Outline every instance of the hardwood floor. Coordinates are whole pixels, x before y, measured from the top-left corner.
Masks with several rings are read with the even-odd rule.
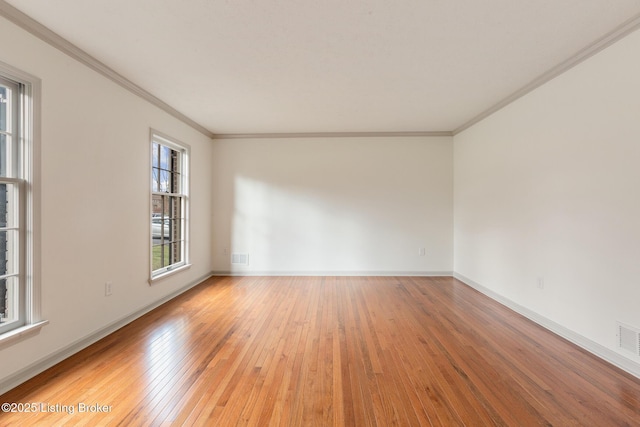
[[[1,397],[0,402],[43,402],[36,413],[0,413],[0,425],[188,425],[391,426],[577,425],[592,426],[640,425],[640,380],[606,363],[536,325],[450,277],[227,277],[213,278],[132,323]],[[87,412],[95,407],[79,405],[107,405],[108,412]]]

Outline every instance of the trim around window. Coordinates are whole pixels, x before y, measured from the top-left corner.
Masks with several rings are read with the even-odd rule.
[[[150,235],[150,283],[156,280],[185,269],[189,267],[189,157],[190,147],[152,129],[150,133],[150,146],[151,150],[150,163]]]
[[[48,321],[41,319],[41,277],[40,272],[41,254],[40,214],[41,210],[40,199],[40,142],[41,138],[40,119],[41,87],[40,79],[4,63],[0,62],[0,76],[16,83],[20,87],[19,124],[20,142],[17,146],[19,167],[13,177],[19,185],[23,223],[20,227],[23,234],[19,241],[23,246],[20,263],[22,270],[20,279],[24,282],[24,291],[21,316],[22,320],[15,327],[0,334],[0,347],[37,333]]]
[[[152,275],[152,277],[148,280],[149,284],[153,284],[164,279],[169,277],[173,275],[189,269],[191,266],[191,264],[184,264],[180,266],[170,270],[165,271],[165,272]]]

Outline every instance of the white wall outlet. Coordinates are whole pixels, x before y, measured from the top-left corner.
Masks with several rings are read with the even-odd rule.
[[[421,256],[425,256],[426,252],[425,248],[419,248],[418,254]]]
[[[544,289],[544,278],[542,277],[538,277],[537,280],[537,288],[542,289]]]
[[[112,294],[112,287],[113,283],[109,281],[105,283],[105,296],[111,296]]]

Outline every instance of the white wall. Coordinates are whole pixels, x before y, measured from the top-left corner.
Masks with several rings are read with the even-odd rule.
[[[616,320],[640,328],[640,67],[640,32],[636,32],[462,133],[454,136],[455,186],[454,268],[456,273],[593,343],[616,353]],[[538,277],[544,279],[544,289],[538,289]]]
[[[393,138],[339,138],[231,139],[214,141],[214,270],[222,272],[302,274],[402,274],[407,273],[426,274],[452,271],[452,146],[450,137],[397,137]],[[230,252],[249,253],[249,266],[230,265]],[[425,256],[420,256],[418,250],[425,247]]]
[[[210,162],[212,151],[211,140],[155,107],[6,21],[0,17],[0,40],[11,42],[2,44],[0,60],[42,79],[42,163],[41,176],[42,306],[43,318],[51,322],[39,334],[7,347],[0,348],[0,383],[8,377],[193,282],[211,272],[211,218],[210,213],[212,185]],[[150,156],[149,129],[154,128],[191,146],[191,213],[191,259],[193,266],[188,270],[151,286],[147,281],[149,277]],[[105,281],[113,281],[113,296],[104,297]]]

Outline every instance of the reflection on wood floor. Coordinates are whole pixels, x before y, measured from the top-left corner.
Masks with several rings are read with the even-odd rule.
[[[37,413],[0,413],[0,425],[192,425],[389,426],[580,425],[599,426],[640,425],[640,380],[602,361],[536,325],[450,277],[215,277],[164,305],[1,397],[0,402],[42,403]]]

